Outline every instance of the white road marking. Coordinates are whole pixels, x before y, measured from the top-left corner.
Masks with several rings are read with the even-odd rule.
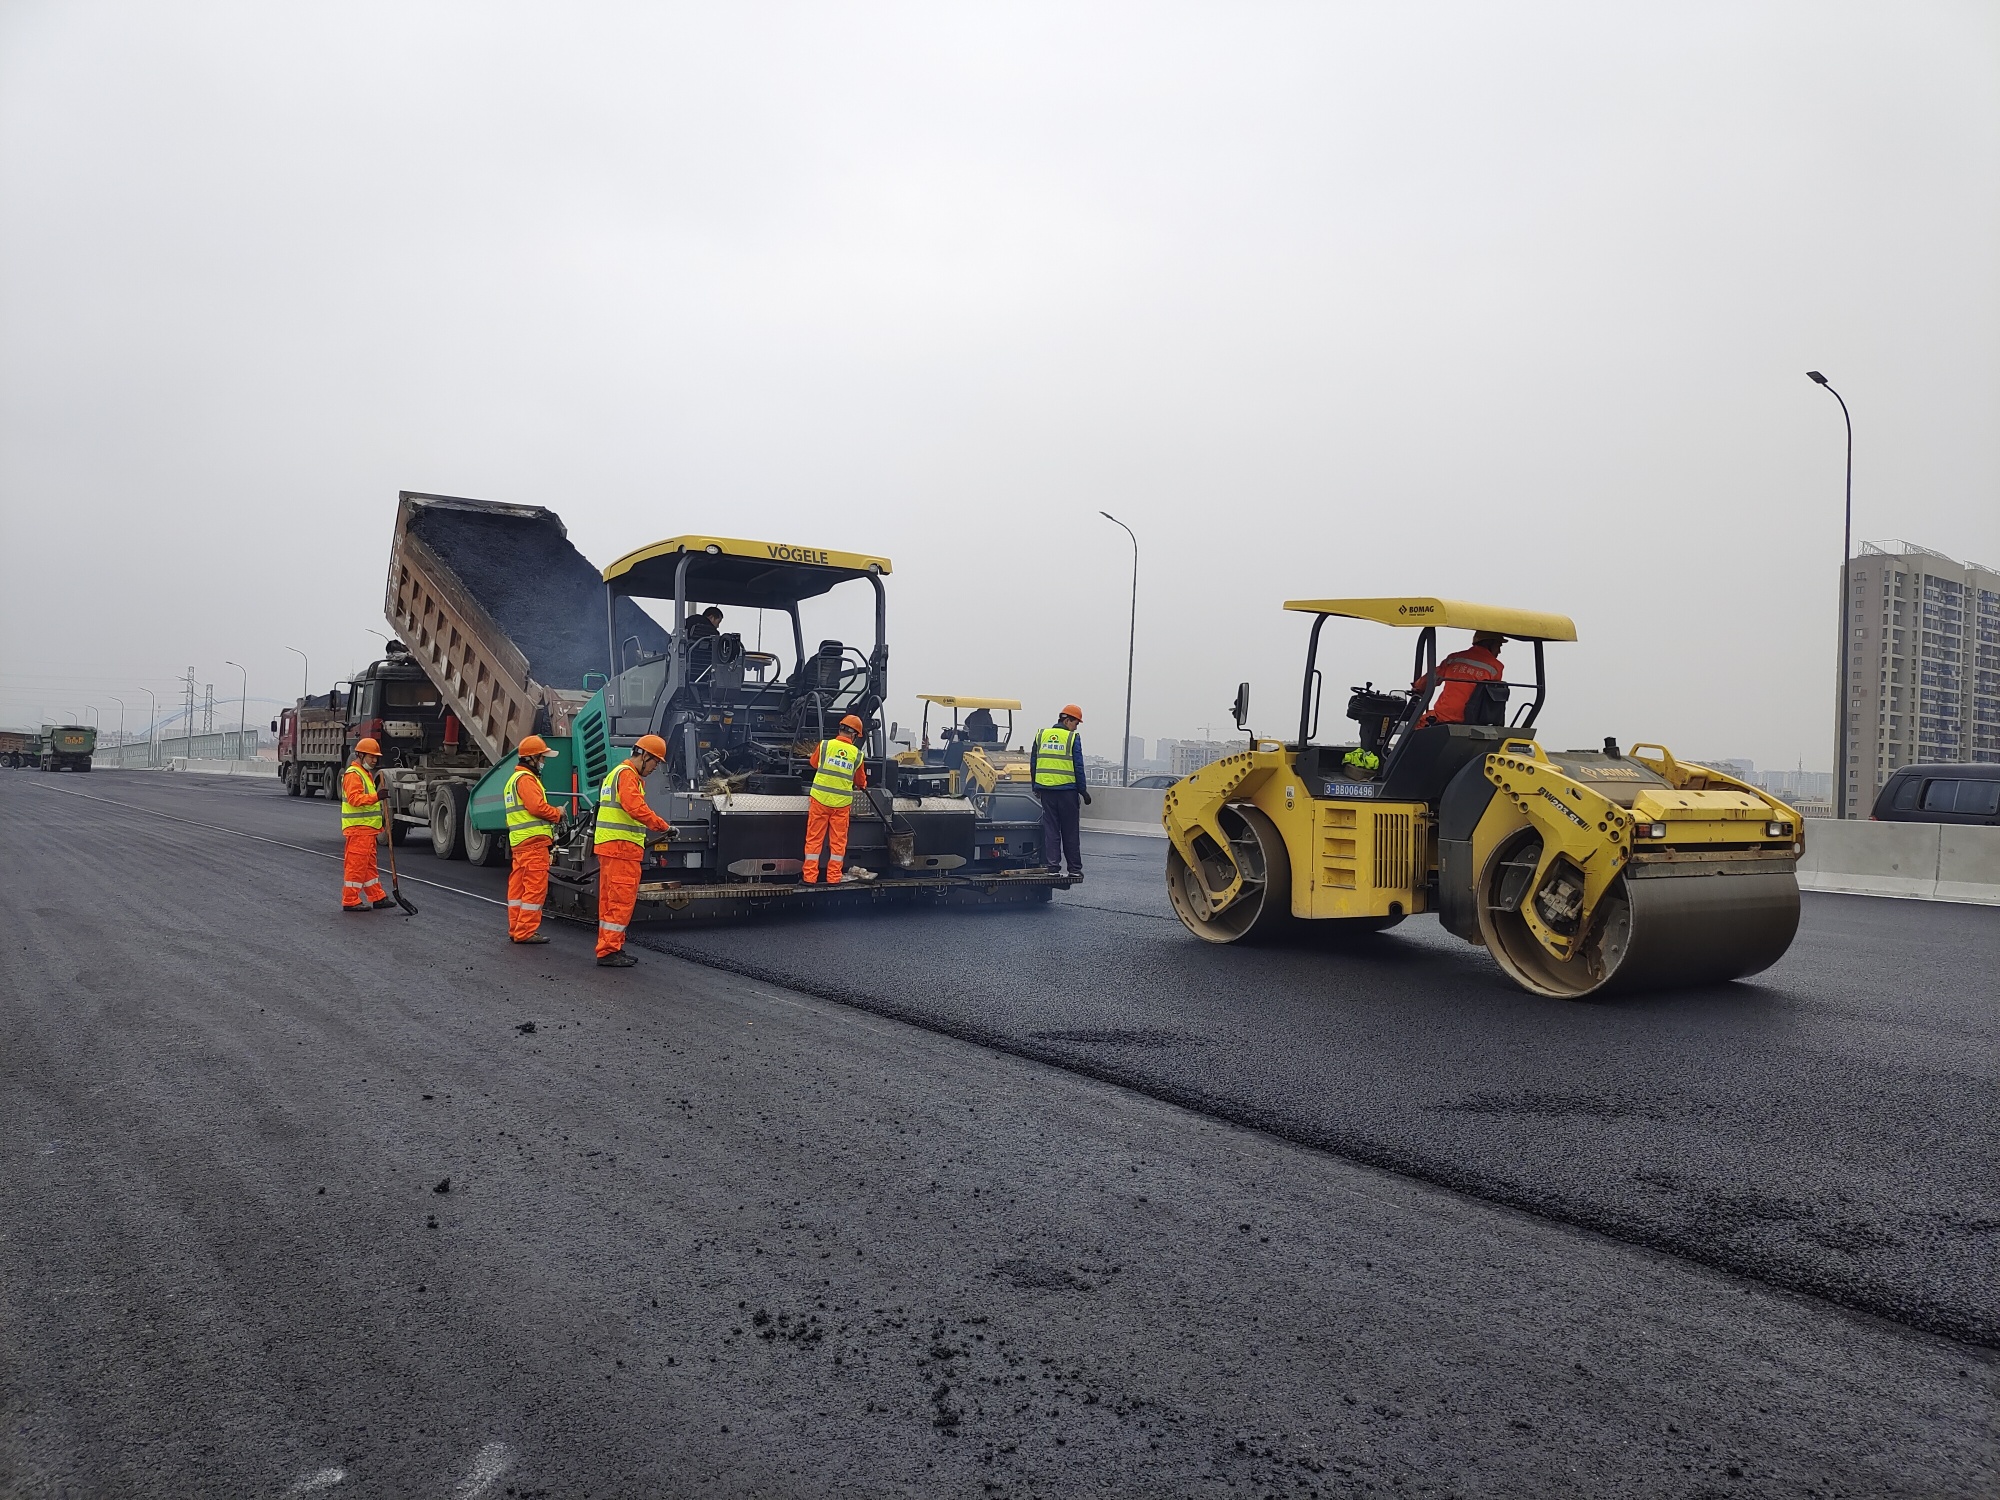
[[[319,1470],[300,1479],[286,1492],[290,1496],[301,1496],[327,1489],[344,1481],[346,1475],[343,1469],[330,1467]]]
[[[479,1450],[470,1469],[455,1491],[456,1500],[476,1500],[496,1482],[512,1463],[513,1451],[504,1443],[489,1441]]]

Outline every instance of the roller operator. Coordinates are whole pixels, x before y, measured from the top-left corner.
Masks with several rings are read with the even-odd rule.
[[[1419,677],[1412,687],[1412,695],[1418,695],[1437,685],[1437,699],[1419,721],[1420,727],[1438,724],[1465,723],[1475,691],[1483,684],[1500,682],[1504,674],[1500,653],[1506,638],[1500,633],[1482,631],[1475,634],[1473,643],[1469,648],[1452,654],[1437,664],[1434,672]]]

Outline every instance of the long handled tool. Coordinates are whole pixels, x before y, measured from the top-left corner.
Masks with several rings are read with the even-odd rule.
[[[896,831],[899,819],[894,809],[891,795],[872,785],[861,789],[885,825],[888,848],[893,863],[902,868],[910,868],[914,862],[915,831],[906,819],[902,819],[903,832]]]
[[[385,821],[384,832],[385,841],[388,849],[388,859],[391,875],[390,890],[392,898],[406,914],[416,915],[418,910],[400,891],[395,863],[393,831]]]

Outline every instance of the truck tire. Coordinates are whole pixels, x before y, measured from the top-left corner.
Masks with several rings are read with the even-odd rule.
[[[463,839],[466,859],[473,864],[484,867],[497,867],[506,862],[508,842],[504,831],[487,832],[472,825],[468,817],[465,824]]]
[[[301,795],[301,787],[296,766],[285,769],[283,776],[283,783],[288,796],[296,798]]]
[[[432,848],[438,858],[448,860],[466,858],[465,834],[467,821],[468,788],[454,783],[432,786],[428,800]]]
[[[411,825],[400,820],[392,814],[387,816],[386,823],[389,841],[393,846],[400,847],[407,845],[411,830]]]

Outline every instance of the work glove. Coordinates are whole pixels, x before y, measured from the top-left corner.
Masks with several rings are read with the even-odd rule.
[[[1084,804],[1089,805],[1092,801],[1092,797],[1088,790],[1085,790],[1081,793]]]

